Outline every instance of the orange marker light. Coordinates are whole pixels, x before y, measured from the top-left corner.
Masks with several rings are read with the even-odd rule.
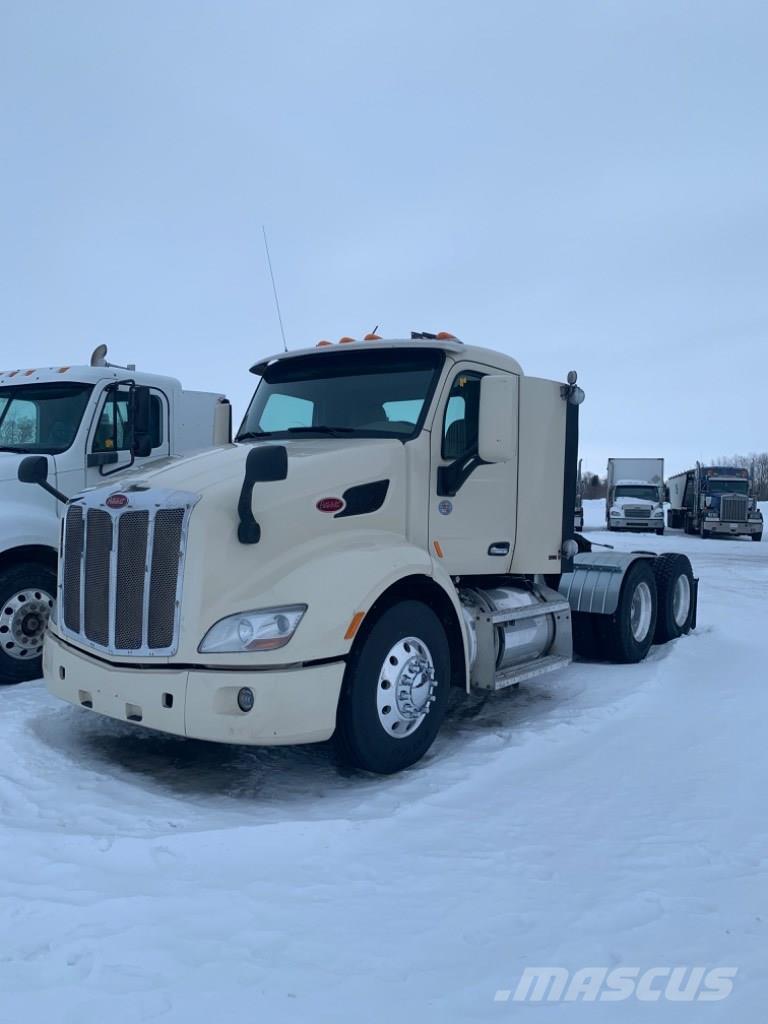
[[[375,340],[381,340],[381,336],[377,334],[373,333],[369,333],[364,336],[364,340],[368,341]]]
[[[444,555],[442,548],[439,541],[435,540],[433,543],[434,550],[438,557],[442,559]]]
[[[350,623],[344,636],[345,641],[353,639],[357,632],[361,623],[362,623],[365,613],[362,611],[358,611],[354,615]]]
[[[326,340],[322,340],[317,343],[316,347],[325,347],[332,346],[333,342]]]
[[[456,338],[453,334],[446,332],[439,332],[436,336],[438,340],[456,340]]]
[[[354,338],[346,336],[339,339],[339,344],[344,344],[353,343],[357,340]]]

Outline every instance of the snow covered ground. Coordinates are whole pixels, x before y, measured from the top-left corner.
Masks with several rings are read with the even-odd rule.
[[[62,1024],[241,1021],[585,1021],[763,1021],[768,984],[768,752],[765,737],[768,714],[768,543],[603,535],[601,502],[586,503],[588,536],[618,546],[687,551],[702,582],[698,631],[632,667],[579,664],[514,691],[457,705],[432,752],[420,765],[398,777],[383,779],[339,772],[326,746],[257,751],[173,739],[111,722],[56,702],[38,682],[1,691],[0,858],[0,1021]],[[515,988],[525,966],[738,967],[732,995],[720,1002],[504,1002],[494,994]]]

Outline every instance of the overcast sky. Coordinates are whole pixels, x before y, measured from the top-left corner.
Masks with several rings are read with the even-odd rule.
[[[588,397],[581,414],[584,464],[602,471],[608,455],[665,456],[670,473],[712,456],[768,448],[764,394],[768,366],[768,4],[761,2],[441,0],[303,0],[150,0],[48,3],[31,0],[0,0],[0,364],[33,366],[86,360],[93,346],[106,341],[113,360],[180,377],[190,387],[226,391],[241,415],[254,382],[247,367],[281,346],[262,245],[261,224],[267,225],[290,347],[367,331],[379,324],[386,337],[406,336],[410,330],[451,330],[465,341],[507,350],[533,375],[561,378],[575,367]]]

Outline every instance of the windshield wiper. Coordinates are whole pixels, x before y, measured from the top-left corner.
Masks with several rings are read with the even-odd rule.
[[[355,429],[351,427],[318,425],[314,426],[304,426],[287,428],[287,433],[307,433],[305,434],[317,433],[324,434],[329,436],[338,437],[351,433],[355,433]]]
[[[250,431],[239,434],[235,440],[238,442],[245,440],[254,439],[273,436],[273,432],[269,431],[262,431]]]

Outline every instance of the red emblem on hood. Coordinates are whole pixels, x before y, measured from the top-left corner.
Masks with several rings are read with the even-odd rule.
[[[106,505],[112,509],[123,509],[128,503],[128,498],[125,494],[117,493],[109,496],[106,500]]]
[[[316,507],[319,511],[327,513],[335,513],[340,511],[345,507],[345,502],[341,499],[337,497],[328,497],[317,500]]]

